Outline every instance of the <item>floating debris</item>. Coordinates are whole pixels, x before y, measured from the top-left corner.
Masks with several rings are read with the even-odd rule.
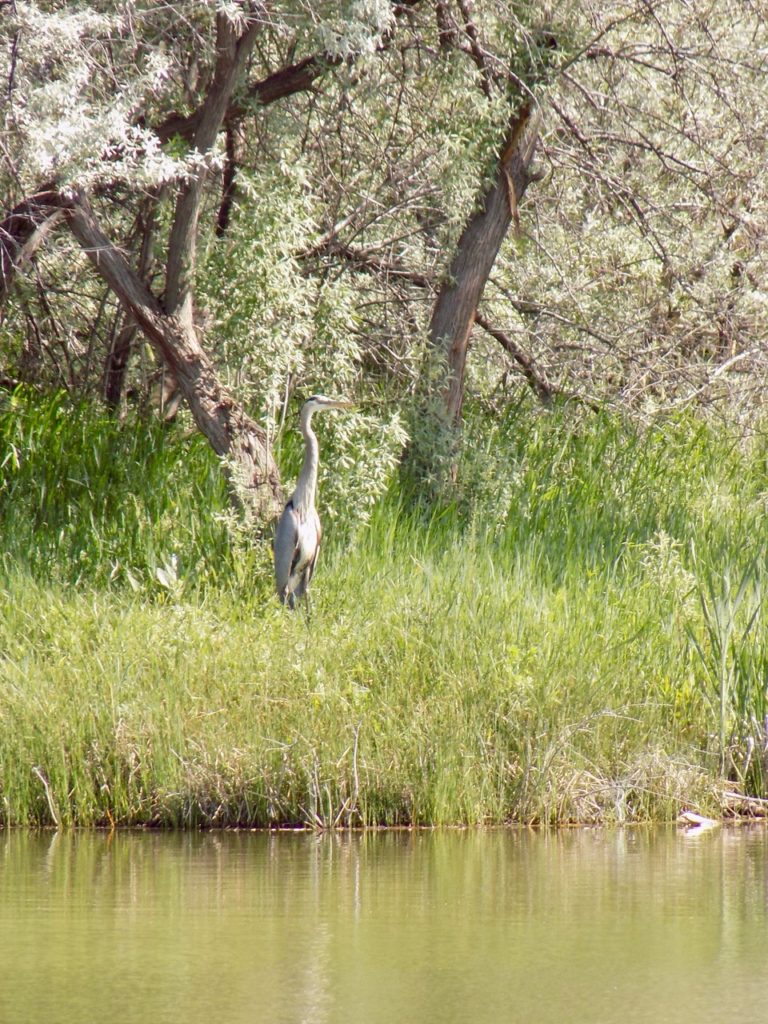
[[[683,810],[678,817],[677,822],[686,826],[686,835],[691,836],[695,836],[720,826],[721,823],[717,820],[709,818],[688,810]]]

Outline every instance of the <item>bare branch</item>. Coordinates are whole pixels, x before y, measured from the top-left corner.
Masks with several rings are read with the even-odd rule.
[[[527,381],[534,392],[544,405],[551,405],[555,393],[553,388],[542,373],[538,369],[532,357],[528,354],[506,333],[491,325],[487,319],[478,312],[475,316],[475,323],[502,345],[502,346],[520,367]]]
[[[471,3],[467,0],[457,0],[464,22],[463,28],[470,42],[470,50],[473,60],[477,67],[481,77],[481,87],[488,100],[492,99],[492,90],[491,83],[492,79],[484,51],[481,45],[478,30],[472,19],[471,12]]]
[[[18,271],[31,260],[61,216],[61,198],[53,185],[49,183],[13,208],[0,223],[0,308],[10,291]]]
[[[213,364],[202,347],[194,327],[188,326],[182,318],[167,314],[124,257],[102,231],[85,196],[77,194],[64,205],[69,226],[97,272],[108,284],[130,316],[134,319],[175,377],[197,425],[217,454],[228,458],[236,465],[239,477],[236,482],[238,495],[247,495],[249,504],[261,519],[269,519],[280,510],[282,495],[278,471],[269,451],[265,431],[248,416],[221,385]]]

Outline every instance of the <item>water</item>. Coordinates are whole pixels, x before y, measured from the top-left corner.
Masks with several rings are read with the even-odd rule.
[[[133,1024],[245,1024],[327,1024],[531,1022],[560,1024],[632,1022],[763,1022],[768,1019],[768,830],[719,829],[693,837],[678,830],[439,832],[333,835],[233,833],[198,835],[0,832],[0,1024]]]

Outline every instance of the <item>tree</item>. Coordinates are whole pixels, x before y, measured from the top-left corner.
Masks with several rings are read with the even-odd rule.
[[[469,35],[463,51],[477,63],[479,87],[487,94],[507,76],[507,94],[514,98],[508,139],[536,106],[541,113],[538,177],[546,174],[546,186],[527,194],[534,141],[531,133],[515,153],[514,190],[502,171],[508,145],[469,215],[436,300],[430,323],[430,342],[443,366],[442,400],[433,419],[448,431],[460,422],[470,337],[487,356],[476,363],[476,381],[489,380],[488,394],[498,392],[497,380],[482,364],[507,370],[501,348],[511,356],[538,398],[548,404],[558,392],[594,404],[606,399],[654,407],[733,393],[734,376],[750,366],[749,380],[759,379],[765,354],[756,341],[762,332],[759,296],[766,286],[757,241],[766,222],[761,170],[762,148],[766,127],[760,96],[768,34],[763,13],[754,6],[642,2],[635,5],[580,5],[558,19],[519,26],[516,56],[504,64],[500,12],[485,4],[472,25],[467,4],[458,4],[463,18],[451,21],[449,4],[441,5],[447,47]],[[473,324],[481,325],[488,342],[471,333]],[[509,226],[516,223],[515,238],[507,239]]]
[[[759,240],[766,228],[766,210],[760,165],[764,158],[765,114],[760,98],[766,67],[765,44],[768,34],[764,13],[757,5],[672,3],[584,6],[585,17],[571,22],[569,50],[543,100],[545,115],[538,158],[547,172],[546,186],[536,190],[523,243],[514,247],[515,275],[496,274],[485,294],[484,319],[531,354],[538,372],[555,391],[593,402],[613,402],[640,414],[726,398],[732,414],[737,406],[754,408],[765,374],[764,317],[765,270]]]
[[[277,513],[281,504],[280,477],[267,443],[266,434],[222,388],[214,368],[198,340],[193,313],[193,288],[197,246],[197,226],[207,173],[203,161],[213,149],[237,85],[253,49],[260,26],[259,10],[243,10],[241,27],[226,13],[219,11],[216,16],[215,62],[209,86],[200,107],[191,145],[201,162],[198,172],[189,176],[178,190],[169,241],[163,306],[158,303],[99,227],[86,197],[77,191],[64,203],[64,213],[70,227],[94,266],[159,353],[183,393],[196,423],[219,456],[226,457],[235,471],[239,496],[248,495],[248,503],[261,520]]]
[[[329,379],[403,411],[430,405],[438,414],[410,445],[428,463],[430,449],[452,440],[468,398],[495,412],[517,399],[520,376],[544,403],[561,394],[594,404],[619,401],[634,410],[714,397],[716,387],[760,379],[765,313],[761,238],[766,224],[763,186],[765,27],[760,8],[730,0],[656,0],[595,5],[583,0],[553,15],[544,4],[442,0],[352,5],[289,3],[268,10],[249,4],[184,3],[171,8],[149,3],[91,4],[86,12],[17,2],[5,24],[7,93],[2,178],[9,199],[0,242],[1,297],[19,267],[22,280],[4,310],[7,378],[49,371],[72,388],[96,378],[114,406],[124,384],[134,321],[141,323],[217,452],[274,505],[277,489],[266,433],[280,429],[291,394]],[[383,447],[375,440],[387,421],[376,412],[362,444],[338,430],[337,442],[357,460],[391,459],[399,434],[392,428]],[[73,253],[64,224],[86,248]],[[245,402],[258,405],[260,416],[245,419]]]
[[[443,46],[460,45],[463,37],[478,70],[480,87],[489,101],[493,101],[493,87],[500,90],[510,110],[497,161],[484,192],[472,212],[459,239],[449,268],[440,288],[432,313],[429,330],[430,344],[443,360],[448,374],[443,390],[443,413],[446,421],[454,425],[460,423],[468,343],[486,284],[511,224],[520,230],[519,207],[529,185],[537,176],[532,167],[538,132],[537,94],[550,79],[551,55],[557,48],[557,39],[548,28],[517,23],[521,40],[513,57],[502,61],[490,51],[472,19],[470,4],[466,0],[458,4],[462,17],[461,27],[450,19],[445,3],[437,6],[443,28]]]
[[[156,133],[135,121],[130,105],[111,102],[103,93],[89,98],[92,106],[83,117],[101,149],[99,157],[84,160],[71,139],[56,138],[47,162],[45,151],[38,164],[49,162],[58,173],[52,184],[19,203],[5,220],[0,235],[3,296],[7,295],[15,272],[29,259],[54,224],[64,218],[99,276],[104,279],[132,320],[141,327],[181,390],[198,425],[218,455],[227,459],[239,492],[260,519],[274,515],[282,503],[279,475],[264,431],[223,388],[212,363],[200,343],[194,312],[194,287],[200,210],[219,132],[249,108],[235,103],[235,91],[251,60],[256,40],[267,22],[264,5],[242,2],[223,6],[209,16],[215,21],[215,40],[210,68],[203,74],[206,85],[195,93],[191,114],[166,116]],[[120,172],[108,164],[129,163],[128,181],[149,172],[148,157],[159,159],[158,142],[180,138],[190,145],[186,166],[170,168],[179,181],[168,243],[163,302],[159,301],[100,226],[82,183],[92,177],[92,191],[114,193],[114,181],[105,177],[105,171]],[[23,4],[13,5],[18,18],[7,90],[13,99],[19,41],[24,28],[44,27],[51,35],[62,26],[81,45],[82,67],[61,72],[64,97],[79,74],[95,80],[100,72],[125,72],[129,62],[135,16],[151,19],[151,11],[126,5],[121,16],[81,12],[68,16],[46,15]],[[257,99],[274,99],[306,86],[337,58],[325,62],[314,56],[285,69],[250,90]],[[173,61],[161,68],[157,51],[143,52],[138,79],[182,74],[197,57],[181,50]],[[196,40],[207,44],[205,15],[192,5],[190,16]],[[94,43],[104,47],[106,58],[100,68],[89,52]],[[162,12],[158,26],[163,42],[169,38],[168,13]],[[53,129],[62,135],[64,114],[60,100]],[[111,128],[100,138],[93,128],[98,119],[106,119]],[[112,31],[125,52],[115,61]],[[45,94],[45,86],[30,87],[30,96]],[[188,93],[194,93],[188,73],[183,83]],[[55,60],[49,51],[39,60]]]

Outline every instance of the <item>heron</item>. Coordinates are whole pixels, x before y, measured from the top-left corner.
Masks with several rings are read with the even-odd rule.
[[[313,395],[305,402],[300,412],[300,429],[305,441],[305,451],[303,463],[295,488],[279,519],[274,540],[275,584],[280,601],[294,609],[297,599],[305,597],[317,560],[322,534],[321,524],[315,505],[319,456],[318,441],[311,424],[314,413],[337,409],[354,409],[354,403],[344,400],[333,399],[322,395]]]

